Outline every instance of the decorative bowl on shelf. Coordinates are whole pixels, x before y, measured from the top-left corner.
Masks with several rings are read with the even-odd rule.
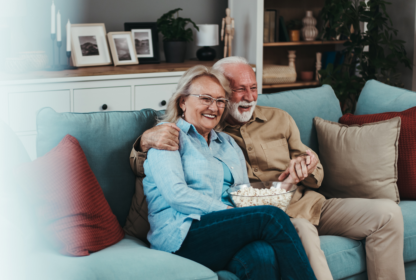
[[[297,185],[293,184],[276,181],[267,181],[265,182],[260,182],[248,184],[238,185],[229,188],[227,191],[233,203],[236,207],[256,206],[265,205],[270,205],[275,206],[279,208],[285,212],[297,188]]]
[[[314,72],[312,71],[301,71],[301,75],[300,76],[302,77],[300,77],[302,81],[311,81],[313,80]]]

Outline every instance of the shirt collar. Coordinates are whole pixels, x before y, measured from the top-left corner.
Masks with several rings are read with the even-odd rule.
[[[232,125],[226,122],[225,121],[225,126],[224,128],[228,126],[236,128],[240,128],[240,127],[252,122],[257,121],[255,120],[267,121],[267,119],[264,115],[261,109],[261,108],[258,107],[260,106],[256,106],[251,118],[250,119],[248,122],[242,125]]]
[[[182,118],[179,118],[179,119],[176,124],[181,130],[187,134],[189,134],[190,130],[192,130],[197,133],[199,134],[199,133],[194,126],[186,121]],[[222,142],[217,133],[213,130],[211,130],[210,135],[210,142],[217,140],[218,142]]]

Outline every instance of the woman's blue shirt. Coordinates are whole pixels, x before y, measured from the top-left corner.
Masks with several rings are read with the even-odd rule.
[[[182,119],[178,119],[177,125],[180,129],[179,142],[179,151],[169,151],[153,149],[149,150],[144,166],[146,176],[143,181],[144,191],[148,205],[148,215],[150,226],[150,230],[147,236],[152,248],[169,252],[175,252],[179,249],[187,234],[193,220],[200,220],[201,215],[207,214],[216,211],[224,210],[228,207],[222,200],[224,176],[223,162],[229,169],[235,184],[245,184],[249,183],[244,155],[234,140],[227,134],[212,130],[210,134],[210,146],[207,142],[197,131],[194,126]]]

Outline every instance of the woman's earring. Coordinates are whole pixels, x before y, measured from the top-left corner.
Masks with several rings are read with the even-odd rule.
[[[183,110],[182,118],[184,118],[184,116],[185,110]]]

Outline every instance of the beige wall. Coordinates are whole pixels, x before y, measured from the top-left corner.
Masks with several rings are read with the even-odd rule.
[[[389,0],[392,4],[388,6],[388,13],[392,19],[394,28],[398,30],[398,39],[405,41],[405,48],[410,59],[413,62],[415,58],[414,56],[415,50],[415,13],[416,9],[415,0]],[[402,73],[402,80],[406,89],[413,90],[415,89],[415,78],[414,71],[408,69],[402,66],[399,67],[399,72]]]

